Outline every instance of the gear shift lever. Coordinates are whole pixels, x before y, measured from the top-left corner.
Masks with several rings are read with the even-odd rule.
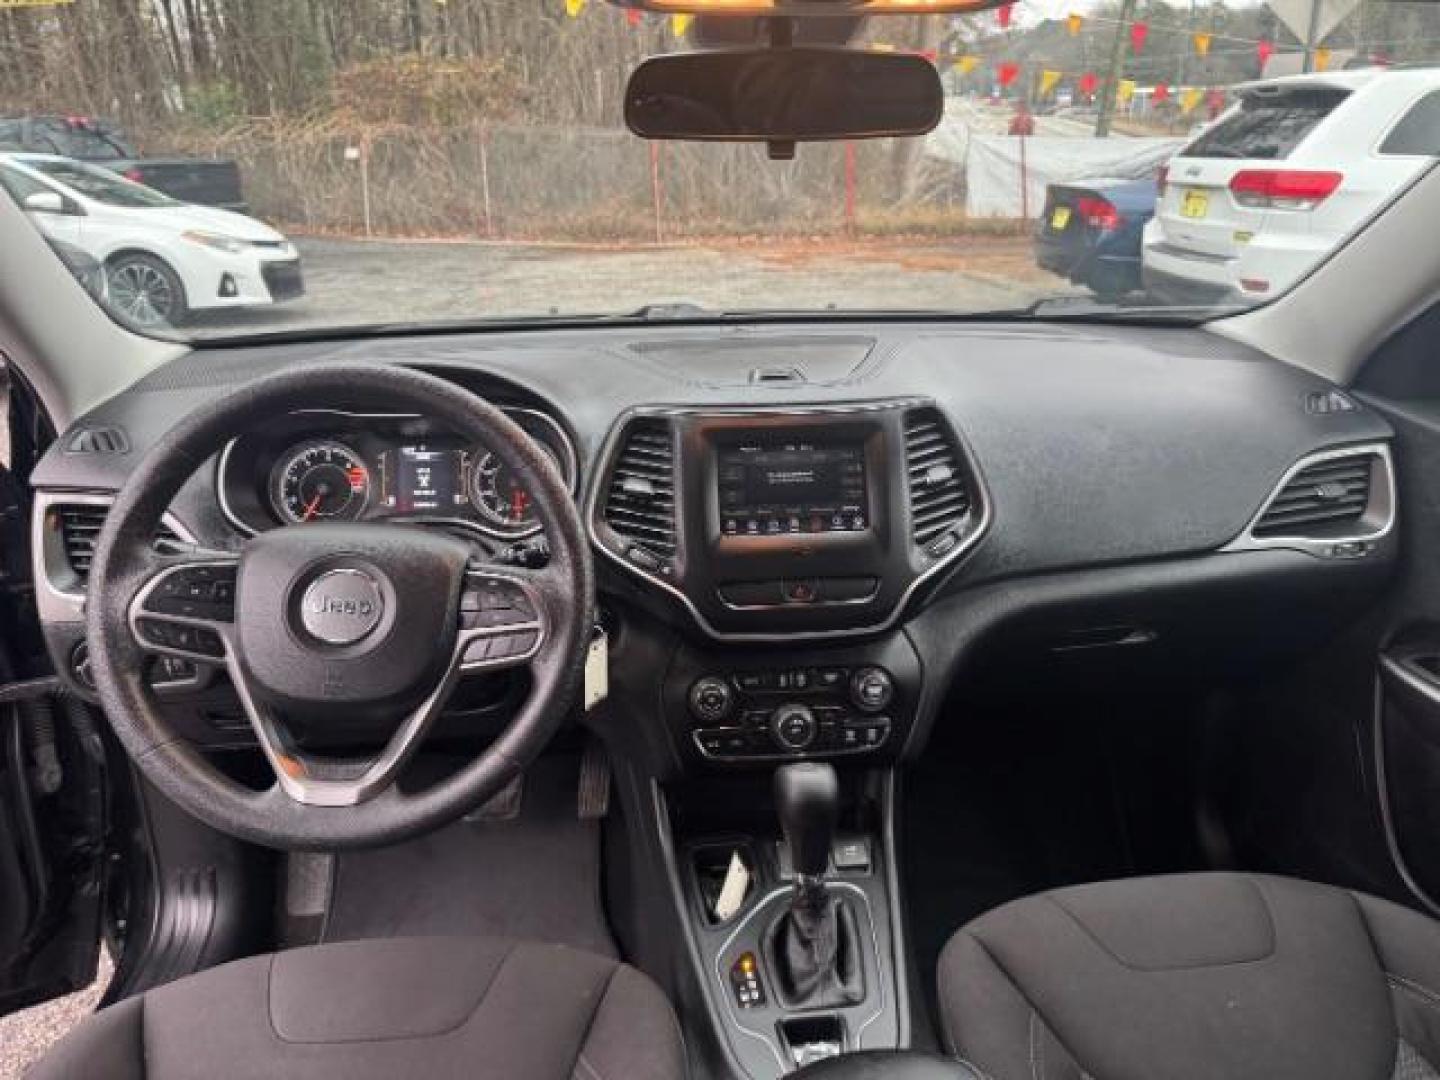
[[[829,865],[832,844],[837,822],[839,796],[837,776],[832,765],[817,763],[796,763],[779,768],[775,774],[775,797],[778,814],[798,883],[797,902],[807,893],[806,900],[813,900],[817,891],[824,893],[821,882]]]
[[[826,763],[795,763],[776,770],[774,800],[797,880],[788,911],[778,919],[767,938],[767,952],[775,968],[783,999],[793,1007],[839,1007],[862,1000],[864,991],[856,955],[858,933],[852,912],[826,887],[825,878],[838,819],[839,787],[835,769]]]

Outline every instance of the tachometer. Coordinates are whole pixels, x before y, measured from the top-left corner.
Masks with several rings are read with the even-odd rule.
[[[470,477],[470,496],[473,504],[487,524],[506,534],[522,535],[539,527],[538,519],[533,515],[533,500],[514,473],[491,452],[477,450]],[[554,451],[546,444],[536,441],[538,445],[560,466]]]
[[[291,523],[354,520],[361,516],[369,503],[371,483],[369,471],[357,453],[341,443],[325,441],[302,444],[286,456],[275,472],[272,487],[272,503],[282,519]]]

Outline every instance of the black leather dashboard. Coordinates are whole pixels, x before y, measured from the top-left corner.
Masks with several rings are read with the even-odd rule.
[[[1096,564],[1172,557],[1218,549],[1237,536],[1297,459],[1320,448],[1389,438],[1389,425],[1365,408],[1314,416],[1305,407],[1308,395],[1330,389],[1322,380],[1197,330],[975,324],[962,326],[884,325],[592,329],[198,350],[152,374],[80,422],[123,427],[133,450],[124,456],[49,453],[33,475],[35,488],[103,491],[118,488],[134,462],[183,412],[245,380],[288,365],[340,359],[411,363],[452,376],[480,393],[545,409],[570,431],[578,447],[582,486],[593,482],[598,450],[620,415],[635,406],[721,407],[842,405],[907,395],[933,398],[967,440],[993,500],[992,528],[951,580],[953,584]],[[174,509],[201,538],[225,533],[209,474],[202,473]]]
[[[615,731],[623,751],[646,759],[659,776],[690,767],[738,767],[808,752],[903,757],[918,753],[949,689],[961,676],[1020,670],[1023,683],[1084,674],[1128,678],[1137,668],[1192,677],[1219,665],[1242,666],[1311,645],[1374,596],[1396,561],[1394,482],[1389,426],[1380,416],[1322,380],[1199,330],[1043,324],[835,323],[569,328],[200,349],[158,370],[63,433],[32,477],[43,506],[104,499],[181,415],[251,379],[293,365],[339,360],[416,365],[450,378],[499,404],[542,412],[559,425],[576,451],[579,499],[595,539],[601,604],[624,630],[611,649],[611,703],[632,722]],[[636,415],[711,418],[758,417],[784,428],[784,417],[903,410],[866,452],[872,494],[907,477],[903,412],[917,404],[954,433],[975,502],[959,551],[930,559],[904,522],[865,535],[843,533],[817,562],[845,575],[838,551],[869,545],[873,558],[860,580],[883,582],[872,605],[844,613],[751,610],[723,613],[715,602],[729,540],[714,536],[708,572],[686,573],[678,551],[669,590],[627,560],[590,513],[613,480],[617,435]],[[1322,470],[1301,486],[1299,506],[1348,468],[1368,470],[1369,506],[1351,524],[1371,530],[1365,543],[1256,538],[1258,516],[1311,467]],[[227,547],[244,539],[222,512],[212,462],[200,468],[172,505],[171,523],[204,544]],[[80,595],[40,582],[40,609],[56,665],[73,672],[81,642]],[[714,484],[690,466],[677,466],[680,535],[703,538],[703,521],[717,521]],[[120,428],[127,453],[67,452],[79,428]],[[244,737],[211,718],[190,729],[211,743]],[[867,705],[859,687],[877,672],[890,681],[877,706]],[[677,418],[673,446],[702,445]],[[296,409],[346,409],[345,401],[295,402]],[[789,578],[783,558],[750,564]],[[41,564],[56,545],[42,530],[37,536]],[[904,498],[870,505],[902,517]],[[697,616],[693,582],[709,590]],[[812,719],[787,730],[798,706]]]

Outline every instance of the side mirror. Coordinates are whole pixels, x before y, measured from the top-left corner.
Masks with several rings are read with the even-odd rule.
[[[33,192],[24,198],[23,206],[26,211],[56,214],[73,214],[77,208],[60,193],[51,191]]]
[[[943,88],[934,65],[920,56],[817,46],[798,46],[785,48],[733,49],[662,55],[648,59],[632,73],[625,99],[625,119],[632,132],[646,139],[767,142],[772,144],[921,135],[933,130],[943,116]]]

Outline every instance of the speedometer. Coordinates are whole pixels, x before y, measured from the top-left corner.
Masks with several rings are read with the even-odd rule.
[[[285,457],[275,471],[272,486],[272,504],[281,518],[290,523],[355,520],[361,516],[369,503],[371,482],[369,471],[357,453],[341,443],[325,441],[302,444]]]
[[[502,463],[492,452],[478,451],[470,479],[470,495],[472,503],[488,525],[509,535],[521,535],[539,528],[538,520],[533,513],[533,499],[510,468]],[[560,469],[560,464],[553,450],[546,444],[536,442]]]

